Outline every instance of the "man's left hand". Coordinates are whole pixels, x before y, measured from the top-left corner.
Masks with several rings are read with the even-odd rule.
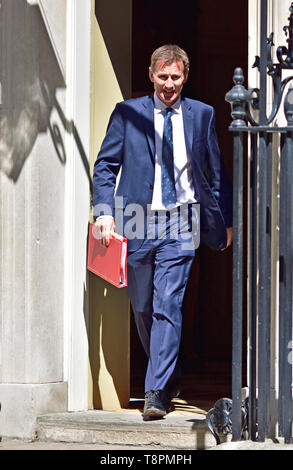
[[[221,250],[222,251],[226,250],[232,243],[233,239],[233,227],[228,227],[226,228],[227,236],[227,242],[226,247]]]

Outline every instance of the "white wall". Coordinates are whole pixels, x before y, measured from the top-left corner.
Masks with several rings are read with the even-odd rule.
[[[90,124],[90,22],[91,0],[73,0],[68,3],[67,19],[68,23],[67,42],[67,81],[68,85],[66,110],[68,119],[72,119],[74,132],[67,136],[67,144],[69,158],[66,173],[65,236],[65,316],[66,320],[65,357],[65,371],[69,389],[69,410],[88,409],[88,295],[86,261],[87,231],[89,216],[89,174]]]

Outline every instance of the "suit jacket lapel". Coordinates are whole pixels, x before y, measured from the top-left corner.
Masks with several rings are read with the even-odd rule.
[[[183,119],[185,138],[186,146],[187,150],[187,154],[191,157],[192,153],[192,144],[194,136],[194,131],[195,123],[194,116],[192,111],[191,106],[188,102],[183,96],[182,98],[182,109]]]
[[[155,140],[154,117],[154,108],[153,95],[151,95],[146,97],[142,104],[141,118],[143,122],[143,125],[148,142],[150,150],[150,155],[154,164],[155,162]]]

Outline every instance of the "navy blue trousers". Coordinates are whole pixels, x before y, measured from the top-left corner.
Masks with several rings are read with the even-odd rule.
[[[186,243],[186,239],[179,235],[178,239],[174,239],[170,234],[169,220],[167,220],[166,236],[162,238],[150,239],[146,238],[138,250],[128,255],[128,294],[130,299],[139,336],[148,358],[148,365],[145,380],[145,392],[152,390],[164,390],[170,380],[175,378],[179,370],[177,364],[181,338],[182,322],[182,304],[190,270],[195,254],[195,249]]]

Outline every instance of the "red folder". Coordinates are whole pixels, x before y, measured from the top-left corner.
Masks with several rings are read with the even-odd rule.
[[[127,285],[127,239],[119,234],[113,233],[110,239],[108,247],[103,246],[97,238],[95,238],[95,231],[93,223],[89,222],[88,245],[88,250],[87,269],[115,286],[119,288],[126,287]]]

